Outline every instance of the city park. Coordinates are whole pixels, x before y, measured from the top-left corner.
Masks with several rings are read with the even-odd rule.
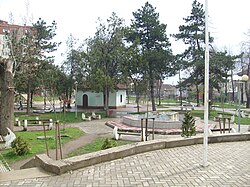
[[[166,32],[166,25],[159,22],[159,15],[151,4],[147,3],[140,9],[133,13],[134,17],[130,27],[125,27],[123,20],[113,13],[106,23],[101,23],[94,37],[88,39],[81,47],[75,48],[76,40],[72,35],[68,38],[67,44],[68,48],[67,58],[60,67],[53,64],[53,58],[49,54],[57,49],[61,42],[53,42],[56,31],[56,21],[49,25],[41,18],[31,26],[17,26],[1,22],[6,28],[2,38],[5,43],[2,47],[0,73],[1,96],[0,109],[0,133],[2,137],[2,148],[0,152],[4,165],[10,169],[9,165],[15,168],[15,163],[21,163],[37,154],[45,153],[49,157],[55,156],[56,160],[126,144],[131,144],[135,142],[172,136],[189,137],[204,133],[204,156],[203,165],[207,167],[207,146],[209,133],[230,134],[234,133],[239,135],[247,131],[250,123],[250,96],[248,80],[249,70],[249,57],[248,52],[249,46],[244,46],[246,50],[234,57],[226,52],[217,51],[212,47],[213,39],[208,33],[206,22],[207,12],[199,2],[193,1],[191,14],[184,19],[186,24],[179,26],[179,33],[172,35],[177,40],[184,41],[187,48],[182,54],[173,55]],[[163,98],[160,92],[164,78],[186,71],[190,72],[188,77],[180,79],[177,86],[179,94],[178,99]],[[95,108],[85,108],[79,95],[84,91],[101,93],[102,103]],[[110,103],[115,98],[110,98],[113,92],[117,92],[118,85],[125,85],[127,107],[120,109],[113,109]],[[108,132],[99,132],[91,135],[80,130],[89,125],[93,126],[100,123],[104,125],[99,130],[110,128]],[[140,115],[137,120],[129,118],[125,119],[118,114],[127,115]],[[165,124],[164,128],[160,127],[162,123],[156,120],[160,117],[171,124]],[[28,97],[24,99],[23,94],[18,93],[25,93]],[[111,140],[112,137],[116,139],[122,138],[123,140]],[[128,121],[125,125],[120,119]],[[140,138],[133,138],[136,134]]]

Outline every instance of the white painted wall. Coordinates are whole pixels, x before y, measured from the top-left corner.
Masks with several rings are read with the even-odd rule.
[[[126,90],[118,90],[116,93],[116,106],[125,106],[126,104]]]
[[[76,104],[79,106],[83,106],[83,96],[85,93],[88,97],[88,106],[93,107],[100,107],[104,106],[103,99],[103,93],[97,93],[89,91],[84,92],[82,91],[78,91],[77,93],[76,100]],[[109,106],[118,107],[127,105],[126,104],[126,90],[117,90],[119,91],[111,92],[110,93],[109,102]],[[122,101],[120,101],[120,97],[122,96]]]

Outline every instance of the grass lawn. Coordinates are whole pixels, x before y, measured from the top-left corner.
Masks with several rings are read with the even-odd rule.
[[[249,125],[250,123],[250,118],[242,118],[241,116],[240,120],[240,124],[245,125]],[[235,119],[235,123],[239,124],[238,123],[238,118],[236,115]]]
[[[15,133],[17,137],[19,136],[28,141],[31,147],[31,151],[27,155],[21,156],[19,156],[15,155],[11,148],[9,149],[1,150],[0,153],[1,153],[8,164],[12,164],[14,162],[28,158],[36,154],[46,152],[45,140],[40,140],[36,138],[39,136],[44,136],[44,135],[43,131],[37,131],[33,132],[15,132]],[[62,145],[63,144],[78,138],[84,134],[80,129],[76,128],[64,128],[66,129],[61,129],[61,135],[68,135],[61,138]],[[48,139],[47,141],[49,149],[55,149],[56,145],[55,134],[55,130],[49,130],[51,131],[46,131],[46,136],[51,136],[54,138],[52,139]]]
[[[224,104],[217,102],[219,103],[215,102],[217,103],[214,103],[214,105],[218,105],[219,108],[227,108],[238,109],[238,104],[236,103],[237,104],[233,103],[235,104],[231,103],[232,104],[228,103],[224,103]],[[246,108],[245,105],[241,105],[240,107],[242,108]]]
[[[201,117],[199,118],[204,119],[204,111],[202,110],[193,110],[192,109],[191,114],[196,117]],[[209,120],[213,120],[215,116],[216,118],[218,116],[218,112],[213,110],[210,111]]]
[[[102,150],[102,146],[105,140],[105,138],[97,138],[95,141],[78,149],[67,156],[71,157],[83,154],[94,152],[101,150]],[[115,140],[111,139],[112,144],[115,144],[116,146],[120,146],[122,145],[134,143],[133,141]]]
[[[55,121],[59,120],[59,122],[72,123],[78,122],[82,122],[81,115],[80,111],[77,116],[77,118],[75,118],[75,112],[64,112],[66,113],[60,112],[55,112],[40,114],[36,114],[30,113],[32,114],[28,115],[24,112],[16,112],[14,115],[19,118],[20,122],[21,121],[25,119],[29,120],[32,119],[36,119],[36,117],[39,117],[39,119],[53,119],[53,121]],[[96,115],[98,115],[100,114],[102,118],[106,117],[106,113],[101,111],[100,112],[96,112]],[[86,113],[85,112],[86,116],[91,116],[91,113]]]
[[[44,97],[42,96],[33,96],[33,102],[39,101],[40,102],[44,101]]]
[[[176,99],[172,98],[161,98],[161,102],[168,103],[180,103],[180,101]],[[129,101],[134,101],[137,99],[134,97],[129,97]],[[143,97],[139,99],[141,100],[139,101],[143,101],[146,102],[147,100],[148,99]],[[155,98],[156,103],[158,103],[158,98]]]
[[[191,110],[191,114],[194,116],[199,117],[202,119],[204,119],[204,111],[202,110],[194,110],[192,112]],[[216,118],[218,115],[218,111],[211,110],[210,112],[209,119],[209,120],[213,120],[215,116]],[[250,123],[250,118],[241,118],[243,117],[240,118],[240,122],[242,125],[246,124],[244,125],[249,125]],[[237,124],[238,120],[238,118],[236,115],[235,117],[235,121]],[[226,115],[228,114],[229,116],[233,115],[225,112],[224,114]]]
[[[157,107],[166,108],[173,106],[180,106],[180,103],[163,103],[165,104],[157,105]]]

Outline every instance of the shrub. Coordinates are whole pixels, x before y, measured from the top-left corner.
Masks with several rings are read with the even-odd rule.
[[[30,146],[28,142],[19,136],[19,137],[16,138],[11,144],[11,146],[13,150],[16,155],[21,156],[27,154],[30,150]]]
[[[181,129],[182,129],[182,131],[181,136],[190,137],[194,135],[196,135],[195,119],[194,118],[190,113],[191,112],[187,112],[184,117],[184,118]]]
[[[102,146],[102,151],[104,149],[113,148],[111,147],[116,147],[117,145],[116,141],[112,141],[111,139],[107,138],[106,138]]]

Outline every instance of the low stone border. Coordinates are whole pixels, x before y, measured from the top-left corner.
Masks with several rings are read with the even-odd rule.
[[[130,132],[136,132],[140,133],[141,131],[141,127],[129,126],[120,122],[114,121],[108,121],[104,124],[114,129],[114,127],[117,127],[119,131],[120,130]],[[181,128],[168,128],[170,129],[164,128],[155,128],[154,131],[155,135],[156,134],[168,135],[181,134],[182,131]],[[203,126],[205,125],[199,122],[196,125],[196,133],[203,133]],[[216,124],[208,124],[208,128],[210,129],[214,129],[215,125]],[[148,128],[148,132],[151,133],[153,132],[152,128]],[[199,120],[201,119],[196,117],[196,121],[201,121]]]
[[[192,145],[197,144],[203,144],[203,137],[193,137],[191,138],[180,138],[172,140],[165,140],[163,139],[144,142],[140,142],[126,145],[112,148],[82,155],[69,158],[61,160],[54,160],[48,157],[46,154],[36,155],[35,158],[23,165],[20,169],[35,167],[41,167],[46,171],[54,173],[59,175],[67,172],[96,164],[104,162],[122,158],[133,155],[150,151],[169,148]],[[231,134],[215,135],[208,137],[209,144],[210,143],[230,142],[237,141],[250,141],[250,133],[246,133],[244,134]]]

